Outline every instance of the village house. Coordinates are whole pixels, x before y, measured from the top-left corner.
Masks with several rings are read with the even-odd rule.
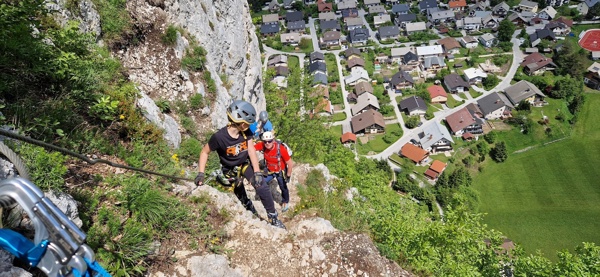
[[[286,55],[277,54],[279,55],[270,56],[272,57],[268,60],[267,65],[268,67],[283,66],[287,66],[288,58]]]
[[[441,45],[431,45],[429,46],[422,46],[416,47],[416,53],[420,58],[424,59],[428,57],[438,57],[442,56],[444,52]]]
[[[587,68],[587,72],[584,76],[584,83],[589,87],[593,89],[599,90],[600,88],[600,63],[596,62],[594,62],[591,66]]]
[[[344,56],[345,56],[347,60],[349,60],[353,58],[362,58],[362,55],[360,49],[353,47],[348,47],[344,52]]]
[[[432,78],[441,70],[447,68],[446,64],[443,57],[426,57],[421,65],[422,66],[422,70],[426,73],[426,77],[428,78]]]
[[[374,6],[381,5],[381,0],[363,0],[363,2],[366,7],[370,7]]]
[[[533,106],[541,106],[545,104],[544,98],[546,97],[536,86],[529,82],[524,80],[522,80],[507,88],[506,88],[504,92],[508,99],[510,103],[505,104],[509,104],[513,107],[517,106],[521,101],[525,101],[529,102]]]
[[[325,21],[320,21],[320,23],[319,25],[322,32],[331,31],[341,31],[341,26],[338,20],[327,20]]]
[[[529,40],[531,44],[532,47],[536,47],[541,41],[543,39],[552,41],[556,41],[556,37],[554,33],[551,31],[547,29],[536,29],[535,32],[529,35]]]
[[[399,30],[398,26],[382,26],[384,27],[379,27],[378,33],[381,40],[387,40],[391,39],[393,40],[398,38],[400,34],[400,30]]]
[[[403,14],[397,15],[395,19],[394,20],[395,25],[399,26],[401,28],[406,28],[406,24],[416,21],[417,18],[415,14],[410,13],[408,14]]]
[[[356,135],[350,132],[347,132],[343,134],[342,135],[340,139],[340,140],[342,144],[346,144],[355,143],[357,139]]]
[[[419,9],[420,13],[424,13],[429,9],[438,7],[438,5],[436,0],[421,0],[418,4]]]
[[[507,3],[503,1],[492,8],[492,11],[493,15],[501,17],[505,17],[510,9],[510,7]]]
[[[437,121],[436,121],[431,124],[424,126],[422,131],[418,135],[419,139],[417,140],[421,148],[427,151],[432,154],[441,152],[452,151],[452,143],[454,143],[453,139],[447,128]]]
[[[551,71],[556,69],[557,65],[553,63],[552,57],[551,59],[537,52],[535,52],[525,57],[521,65],[523,68],[523,72],[529,75],[540,75],[547,71]]]
[[[324,33],[323,32],[322,42],[321,40],[321,45],[324,45],[328,47],[337,46],[341,45],[340,44],[341,33],[338,31],[328,31]]]
[[[287,66],[288,65],[280,65],[282,66],[279,66],[269,67],[275,70],[275,74],[272,79],[271,82],[276,84],[278,87],[282,87],[283,88],[287,87],[287,77],[289,74],[289,70]]]
[[[478,46],[478,40],[471,36],[466,36],[461,38],[460,37],[459,41],[463,47],[468,48],[474,48]]]
[[[537,16],[545,20],[551,20],[555,18],[557,14],[557,11],[551,6],[547,6],[547,7],[543,9],[539,12]]]
[[[352,132],[355,134],[364,134],[385,133],[385,122],[382,114],[377,111],[373,110],[369,110],[352,117],[351,122]]]
[[[390,81],[390,83],[391,87],[397,91],[397,92],[402,90],[403,89],[408,88],[412,88],[414,84],[414,81],[412,77],[408,72],[404,71],[399,71],[393,75]]]
[[[424,175],[428,178],[432,180],[437,180],[438,177],[442,174],[446,167],[446,163],[442,162],[438,160],[434,160],[430,166],[425,172]]]
[[[348,85],[353,86],[360,82],[370,82],[371,80],[367,71],[362,67],[353,67],[350,73],[350,75],[345,77],[345,83]]]
[[[354,8],[350,9],[341,10],[343,22],[347,22],[348,19],[353,18],[359,17],[358,10],[359,9]]]
[[[325,60],[324,54],[322,52],[314,51],[309,55],[309,59],[310,63],[312,63],[318,61],[324,62]]]
[[[413,71],[419,68],[421,64],[419,57],[415,54],[413,52],[409,51],[402,58],[403,66],[402,64],[401,69],[403,69],[407,71]]]
[[[451,37],[447,37],[437,41],[438,44],[442,45],[443,48],[446,53],[453,54],[459,54],[460,52],[461,45],[460,44],[455,38]]]
[[[320,22],[332,20],[337,20],[336,16],[334,12],[326,12],[322,13],[319,13],[319,20]]]
[[[369,39],[369,33],[368,29],[364,28],[359,28],[357,29],[351,30],[349,36],[349,42],[353,44],[354,45],[366,45]]]
[[[439,103],[443,104],[447,102],[447,94],[443,87],[438,85],[432,85],[427,88],[427,89],[429,93],[431,101],[431,103]]]
[[[373,17],[374,25],[377,28],[379,26],[388,22],[391,22],[391,18],[389,14],[386,14],[382,15],[378,15]]]
[[[495,36],[494,35],[489,33],[485,33],[479,37],[479,41],[483,46],[488,48],[492,47],[496,44],[497,40]]]
[[[319,13],[326,12],[332,12],[333,10],[333,3],[328,3],[323,0],[318,0],[317,3],[318,11]]]
[[[588,12],[590,8],[591,8],[599,2],[600,2],[600,0],[584,0],[577,5],[577,9],[581,15],[587,15]]]
[[[454,20],[455,16],[454,12],[451,10],[440,10],[437,8],[427,9],[428,16],[427,17],[429,21],[430,22],[435,25],[438,25],[445,22]]]
[[[328,81],[327,76],[325,73],[319,71],[313,74],[312,85],[314,87],[324,85],[328,85]]]
[[[273,12],[277,12],[279,9],[280,8],[279,4],[277,0],[274,0],[270,2],[268,6],[269,11]]]
[[[483,128],[480,122],[478,122],[468,110],[466,107],[465,107],[446,117],[446,121],[450,129],[451,133],[455,136],[461,136],[466,133],[477,134],[483,134]]]
[[[393,13],[397,15],[406,14],[410,13],[410,7],[406,4],[396,4],[392,6],[392,13]]]
[[[263,24],[274,24],[278,25],[279,21],[279,15],[277,14],[267,14],[262,16],[262,20]]]
[[[536,2],[525,0],[521,0],[521,1],[516,8],[522,12],[529,12],[536,13],[538,9],[538,5]]]
[[[279,22],[278,22],[274,24],[268,23],[270,24],[262,24],[260,30],[261,35],[265,36],[263,37],[273,36],[278,33],[280,32]]]
[[[304,33],[306,28],[305,22],[303,20],[299,21],[287,22],[287,28],[288,32],[295,32]]]
[[[424,115],[427,111],[427,105],[423,99],[421,97],[412,95],[407,98],[402,100],[398,105],[399,110],[410,116],[420,115]]]
[[[391,49],[391,54],[390,58],[393,63],[401,64],[403,56],[407,53],[411,51],[412,48],[410,47],[402,47],[400,48],[396,47]]]
[[[425,22],[410,22],[405,24],[406,35],[410,36],[410,35],[415,33],[418,32],[423,32],[427,30],[427,26]]]
[[[569,0],[547,0],[546,2],[548,6],[559,7],[561,6],[569,3]]]
[[[450,0],[448,3],[448,8],[454,12],[458,12],[466,10],[467,6],[467,4],[466,0]]]
[[[455,73],[447,74],[444,78],[444,84],[448,90],[452,93],[461,93],[469,90],[469,83],[464,80],[461,76]]]
[[[480,99],[479,99],[477,103],[481,112],[483,117],[488,120],[502,119],[506,117],[509,110],[507,106],[500,96],[497,92],[493,92]]]
[[[482,25],[482,18],[480,17],[465,17],[461,19],[456,21],[456,26],[458,29],[462,29],[466,31],[472,32],[481,30]]]
[[[379,101],[378,100],[376,96],[372,94],[367,92],[362,94],[358,96],[356,104],[351,107],[351,111],[353,116],[354,116],[368,110],[372,110],[379,111],[380,107]]]
[[[359,28],[363,28],[364,24],[364,23],[361,17],[356,17],[358,18],[348,18],[346,22],[346,27],[348,31],[350,31]]]
[[[356,9],[357,7],[356,2],[353,0],[342,0],[344,1],[340,1],[337,5],[337,9],[341,11],[349,9]]]
[[[317,72],[321,72],[322,73],[327,74],[326,63],[322,61],[316,61],[309,64],[308,69],[309,74],[313,74]]]
[[[301,39],[301,37],[299,33],[298,33],[292,32],[294,33],[284,33],[280,35],[280,40],[283,45],[294,45],[292,46],[298,45]]]
[[[363,69],[365,65],[365,61],[364,59],[360,57],[356,57],[356,58],[351,59],[347,61],[347,68],[348,70],[352,70],[352,68],[357,67],[363,67]]]
[[[401,157],[405,157],[412,161],[416,164],[418,165],[427,163],[429,154],[427,151],[421,148],[410,143],[407,143],[401,147],[399,154]]]
[[[373,6],[369,7],[368,12],[370,14],[378,15],[382,15],[387,14],[387,11],[383,5],[375,5],[377,6]]]
[[[564,22],[557,20],[548,23],[544,28],[545,29],[551,30],[556,36],[563,36],[568,35],[571,31],[571,27],[564,23]]]
[[[483,79],[487,78],[487,73],[486,73],[482,70],[479,68],[468,68],[463,71],[465,78],[466,81],[470,84],[477,84],[482,83]]]

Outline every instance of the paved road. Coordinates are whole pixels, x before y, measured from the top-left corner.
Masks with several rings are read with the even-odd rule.
[[[311,35],[313,46],[313,50],[316,51],[321,51],[319,43],[319,38],[318,40],[315,24],[315,19],[314,19],[311,17],[309,17],[309,24]]]

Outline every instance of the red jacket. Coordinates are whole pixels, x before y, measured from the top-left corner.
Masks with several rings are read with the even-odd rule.
[[[279,172],[286,169],[286,162],[291,159],[287,150],[287,148],[280,143],[274,140],[274,147],[270,150],[266,148],[262,140],[254,145],[256,150],[264,152],[264,157],[269,172]],[[278,147],[279,149],[279,156],[278,153]]]

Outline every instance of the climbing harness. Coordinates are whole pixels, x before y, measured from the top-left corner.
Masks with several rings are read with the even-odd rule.
[[[0,247],[6,250],[19,259],[33,267],[37,267],[49,276],[111,276],[95,261],[94,253],[90,247],[84,243],[86,236],[71,220],[46,197],[40,189],[28,180],[21,178],[11,178],[0,181],[0,206],[9,207],[18,204],[28,215],[35,229],[35,233],[33,242],[17,232],[7,229],[0,229]]]

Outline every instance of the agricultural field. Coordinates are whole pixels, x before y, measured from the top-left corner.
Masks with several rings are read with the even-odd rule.
[[[549,143],[530,146],[517,153],[511,151],[505,163],[489,163],[483,172],[474,177],[474,187],[480,198],[480,211],[486,214],[484,221],[491,228],[499,230],[509,238],[522,245],[527,253],[533,253],[540,249],[546,257],[556,260],[555,251],[565,249],[572,250],[583,242],[591,242],[600,243],[600,187],[600,172],[597,168],[597,157],[600,157],[600,130],[594,127],[600,119],[600,114],[593,108],[600,105],[600,94],[587,94],[587,101],[573,132],[564,139]]]

